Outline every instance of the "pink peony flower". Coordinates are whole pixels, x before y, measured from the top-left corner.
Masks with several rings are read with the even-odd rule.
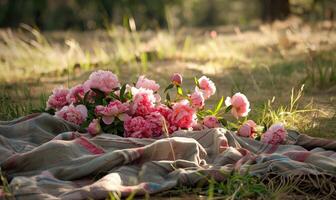
[[[129,110],[129,104],[127,103],[123,103],[118,100],[114,100],[116,101],[112,101],[106,106],[104,106],[100,105],[96,106],[95,111],[97,115],[101,115],[102,117],[103,122],[108,125],[112,123],[114,121],[115,117],[117,117],[121,120],[123,121],[127,115],[127,114],[124,113]]]
[[[215,85],[210,79],[205,76],[203,76],[198,80],[199,84],[199,88],[203,94],[204,98],[207,99],[214,94],[215,94],[216,90],[216,86]],[[195,90],[198,90],[197,86]]]
[[[151,127],[152,129],[150,122],[149,122],[141,116],[136,116],[138,117],[128,117],[124,122],[124,128],[125,132],[124,133],[125,137],[144,138],[148,138],[152,137],[152,132]]]
[[[174,73],[172,77],[171,78],[172,83],[175,85],[181,85],[183,80],[182,76],[178,73]]]
[[[262,136],[261,141],[264,143],[272,144],[275,145],[284,143],[285,140],[287,135],[287,131],[285,129],[283,124],[281,123],[275,123],[277,124],[273,124]]]
[[[171,119],[173,110],[168,107],[167,106],[163,104],[159,104],[155,109],[155,111],[159,112],[164,118],[165,119],[165,123],[168,129],[168,131],[170,134],[179,129],[178,128],[178,127],[171,122]]]
[[[58,87],[53,90],[52,95],[49,96],[47,103],[47,109],[53,109],[58,110],[62,108],[63,106],[67,105],[67,96],[69,92],[69,90],[63,87]]]
[[[77,85],[70,89],[70,90],[66,98],[68,103],[70,104],[72,103],[76,103],[80,102],[81,99],[83,99],[85,94],[87,90],[85,89],[83,85],[79,84],[80,85]]]
[[[151,80],[144,77],[146,76],[140,76],[136,84],[136,88],[142,88],[152,90],[154,92],[158,91],[160,87],[154,80]]]
[[[246,137],[254,138],[256,131],[257,124],[256,126],[256,124],[253,120],[249,120],[245,122],[239,129],[237,133],[239,136]]]
[[[161,101],[161,96],[157,93],[155,94],[154,95],[156,102],[156,103],[160,103]]]
[[[87,129],[88,132],[93,136],[95,136],[101,132],[101,128],[100,124],[99,119],[93,119],[89,125]]]
[[[244,94],[238,93],[235,94],[231,97],[233,98],[227,97],[225,101],[226,106],[232,106],[231,112],[234,117],[238,118],[247,116],[250,110],[250,104],[247,98]]]
[[[222,126],[221,125],[217,118],[214,116],[207,116],[203,119],[203,123],[206,127],[210,128],[214,128]]]
[[[181,128],[191,128],[197,121],[196,111],[191,107],[190,106],[188,101],[187,100],[183,100],[179,102],[178,102],[173,105],[173,110],[170,116],[169,117],[171,125]]]
[[[110,92],[114,89],[120,86],[120,84],[116,75],[109,71],[106,71],[100,70],[96,72],[94,72],[89,76],[89,80],[84,84],[86,85],[90,88],[98,89],[106,93]]]
[[[133,97],[133,101],[131,104],[130,109],[131,107],[131,112],[136,115],[144,116],[148,114],[154,110],[156,99],[153,93],[153,90],[150,90],[142,88],[137,88],[133,87],[132,90]]]
[[[153,112],[148,115],[145,116],[145,118],[149,123],[152,134],[152,136],[157,137],[161,136],[163,132],[163,128],[164,126],[165,120],[164,116],[160,114],[160,113],[156,111],[157,112]]]
[[[75,124],[80,125],[85,121],[88,115],[88,113],[87,108],[83,105],[79,105],[75,106],[72,104],[68,106],[65,106],[60,110],[55,113],[55,116],[59,118],[63,119],[67,121]]]
[[[203,96],[202,92],[201,92],[197,90],[190,96],[191,104],[194,108],[201,108],[203,107],[205,103],[204,102],[205,100]]]
[[[165,105],[164,104],[160,104],[155,107],[155,111],[159,112],[163,117],[164,115],[164,117],[167,121],[169,117],[172,112],[172,109],[171,109]]]

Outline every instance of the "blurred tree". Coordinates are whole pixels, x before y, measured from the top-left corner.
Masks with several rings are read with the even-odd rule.
[[[44,30],[65,29],[75,29],[84,30],[89,29],[104,28],[112,24],[122,25],[129,28],[129,21],[133,21],[138,30],[152,28],[151,29],[184,26],[213,26],[229,24],[240,25],[247,25],[261,20],[269,22],[279,19],[284,19],[291,14],[294,14],[308,20],[314,20],[333,19],[335,14],[335,0],[226,0],[190,0],[186,1],[180,0],[86,0],[0,0],[0,27],[18,27],[20,23],[36,26]]]
[[[261,0],[262,14],[262,20],[266,22],[271,22],[278,19],[281,20],[285,19],[289,16],[290,12],[290,5],[289,0]]]
[[[208,5],[206,13],[204,20],[205,21],[207,25],[215,25],[216,23],[216,11],[215,6],[216,8],[215,1],[213,0],[208,0],[207,3]]]

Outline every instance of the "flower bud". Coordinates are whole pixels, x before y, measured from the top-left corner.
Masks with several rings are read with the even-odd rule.
[[[98,119],[93,119],[91,123],[89,125],[87,129],[89,133],[93,136],[95,136],[101,132],[101,127]]]
[[[172,83],[175,85],[181,85],[182,83],[183,78],[182,77],[179,73],[174,73],[172,77],[171,78]]]

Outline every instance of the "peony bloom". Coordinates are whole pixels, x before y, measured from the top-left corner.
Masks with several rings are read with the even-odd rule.
[[[129,110],[129,104],[127,103],[123,103],[118,100],[114,100],[116,101],[111,101],[107,106],[97,105],[95,109],[96,114],[102,116],[102,119],[104,123],[108,125],[112,123],[114,121],[115,117],[117,117],[121,120],[123,121],[127,115],[127,114],[124,113]]]
[[[131,112],[136,115],[144,116],[148,114],[154,110],[155,106],[156,99],[153,93],[153,90],[146,89],[142,88],[137,88],[133,87],[132,89],[133,101],[131,104],[130,109],[131,107]]]
[[[187,100],[183,100],[179,102],[178,102],[173,105],[173,110],[169,117],[170,123],[173,127],[174,126],[181,128],[191,128],[195,123],[196,125],[197,121],[196,111],[190,106],[188,101]]]
[[[164,116],[160,114],[160,113],[156,111],[157,112],[153,112],[148,115],[145,116],[146,121],[149,122],[150,127],[152,134],[153,137],[157,137],[161,136],[163,132],[163,128],[164,126],[165,120]]]
[[[159,112],[162,116],[164,116],[165,119],[168,120],[168,118],[172,112],[172,109],[171,109],[164,104],[160,104],[155,107],[155,111]]]
[[[171,78],[172,84],[177,85],[181,85],[183,80],[182,76],[178,73],[174,73],[172,77]]]
[[[221,125],[217,118],[214,116],[207,116],[203,119],[203,123],[206,127],[210,128],[214,128],[222,126]]]
[[[67,101],[70,105],[72,103],[76,103],[80,102],[80,100],[84,98],[84,96],[87,91],[84,87],[84,86],[80,84],[78,85],[77,85],[70,89],[70,90],[67,96],[66,97]]]
[[[156,102],[156,103],[160,103],[161,101],[161,96],[157,93],[155,94],[154,95]]]
[[[94,72],[89,76],[89,80],[85,83],[86,86],[90,88],[97,89],[106,93],[110,92],[114,89],[121,86],[116,75],[109,71],[106,71],[100,70],[96,72]]]
[[[285,140],[287,135],[287,131],[285,129],[283,124],[281,123],[275,123],[277,124],[273,124],[262,136],[261,141],[264,143],[271,144],[275,145],[284,143]]]
[[[87,129],[88,132],[93,136],[95,136],[101,132],[101,128],[99,119],[93,119],[89,125]]]
[[[210,79],[205,76],[203,76],[198,80],[199,84],[199,88],[200,89],[203,94],[204,98],[207,99],[214,94],[215,94],[216,90],[216,86],[215,85]],[[196,86],[197,89],[196,90],[198,89]]]
[[[245,122],[239,129],[237,133],[239,136],[246,137],[254,138],[256,131],[257,124],[256,126],[256,124],[253,120],[249,120]]]
[[[227,97],[225,101],[226,106],[232,106],[231,112],[234,117],[238,118],[247,116],[250,110],[250,104],[247,98],[244,94],[238,93],[235,94],[231,97],[233,98]]]
[[[148,138],[152,137],[152,132],[151,127],[152,129],[150,122],[149,122],[141,116],[136,116],[138,117],[128,117],[124,122],[124,128],[125,132],[124,133],[125,137],[144,138]]]
[[[160,88],[159,84],[158,84],[153,80],[151,80],[144,77],[146,76],[140,76],[136,84],[136,88],[142,88],[152,90],[153,92],[157,92],[159,89]]]
[[[53,109],[58,110],[62,108],[63,106],[67,105],[67,96],[69,92],[69,90],[63,87],[58,87],[53,90],[52,95],[49,96],[47,103],[47,109]]]
[[[197,90],[190,96],[191,104],[194,108],[201,108],[203,107],[205,103],[204,102],[205,100],[203,96],[202,92],[201,92]]]
[[[88,113],[87,108],[83,105],[79,105],[75,106],[72,104],[68,106],[65,106],[60,110],[55,113],[55,116],[59,118],[63,119],[69,122],[73,123],[77,125],[81,125],[86,119],[88,115]]]

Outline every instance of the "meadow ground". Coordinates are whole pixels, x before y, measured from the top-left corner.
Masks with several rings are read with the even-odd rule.
[[[106,30],[87,32],[51,32],[41,33],[29,27],[24,26],[17,31],[5,30],[0,30],[0,120],[6,120],[27,114],[33,110],[43,108],[47,97],[56,85],[73,86],[88,78],[91,71],[99,69],[108,69],[118,74],[122,82],[135,82],[137,77],[142,74],[158,81],[163,87],[169,84],[169,78],[174,71],[183,74],[185,86],[190,88],[193,83],[193,76],[199,77],[204,74],[212,78],[217,86],[217,95],[210,100],[210,105],[222,96],[230,95],[235,92],[242,92],[250,99],[252,110],[249,116],[260,123],[268,125],[275,121],[283,121],[288,128],[292,128],[310,135],[331,138],[336,137],[336,32],[326,28],[323,23],[311,25],[301,23],[294,20],[284,23],[276,23],[271,26],[267,25],[246,28],[232,27],[218,27],[210,29],[185,29],[177,31],[160,31],[130,32],[118,27],[112,27]],[[297,102],[291,103],[292,88],[295,96],[302,95]],[[303,94],[298,94],[304,83]]]
[[[278,121],[284,122],[287,128],[294,129],[309,135],[336,139],[336,31],[331,29],[327,23],[304,24],[299,21],[293,20],[286,22],[242,28],[227,26],[204,29],[188,28],[177,31],[167,30],[137,32],[128,31],[119,27],[111,27],[105,30],[81,32],[76,31],[62,32],[45,32],[41,33],[30,27],[24,26],[18,30],[0,30],[0,120],[9,120],[44,108],[46,99],[54,87],[61,85],[70,87],[85,80],[93,70],[102,69],[108,69],[119,75],[121,82],[135,82],[137,77],[142,74],[159,82],[162,87],[169,84],[169,77],[175,72],[181,73],[184,78],[184,86],[191,88],[193,84],[193,77],[208,76],[214,81],[217,87],[217,93],[210,101],[210,105],[215,103],[222,96],[227,96],[237,92],[242,92],[248,97],[251,103],[251,109],[250,118],[261,124],[269,125]]]

